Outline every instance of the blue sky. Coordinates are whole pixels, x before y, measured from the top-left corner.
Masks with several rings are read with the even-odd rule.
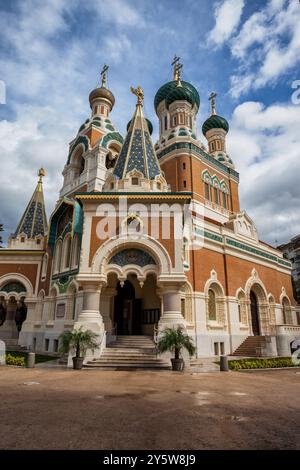
[[[104,63],[109,64],[108,84],[117,99],[111,119],[123,135],[134,110],[134,99],[128,88],[141,84],[145,91],[145,112],[154,125],[154,141],[157,136],[157,121],[153,107],[153,98],[159,86],[171,79],[171,62],[175,53],[180,56],[184,65],[183,78],[195,85],[200,94],[201,104],[198,120],[198,138],[205,143],[201,130],[202,122],[210,113],[207,98],[212,89],[218,93],[217,111],[228,119],[230,126],[228,137],[228,150],[241,176],[240,193],[242,206],[256,222],[261,238],[271,243],[281,242],[300,232],[299,202],[300,146],[300,106],[291,102],[292,83],[300,78],[300,3],[296,0],[163,0],[152,2],[145,0],[40,0],[0,1],[0,78],[6,85],[6,103],[0,105],[0,152],[2,163],[0,182],[0,220],[4,225],[7,234],[13,231],[36,184],[36,172],[40,166],[46,167],[47,175],[44,185],[48,217],[57,199],[62,182],[61,172],[66,161],[69,141],[75,136],[80,125],[90,114],[88,94],[98,83],[100,69]]]

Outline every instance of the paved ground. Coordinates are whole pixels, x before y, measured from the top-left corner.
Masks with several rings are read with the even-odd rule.
[[[76,371],[70,370],[24,369],[0,366],[0,449],[221,449],[297,449],[300,445],[300,372],[295,370],[246,372],[200,373],[144,372]]]

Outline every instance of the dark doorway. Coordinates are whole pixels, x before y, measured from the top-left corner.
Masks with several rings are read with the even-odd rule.
[[[253,335],[260,335],[259,316],[259,310],[257,298],[256,294],[252,291],[250,291],[250,298],[251,318]]]
[[[118,281],[117,288],[117,294],[114,301],[114,319],[117,324],[117,335],[136,335],[141,334],[142,328],[142,303],[141,299],[135,299],[135,290],[133,285],[130,281],[126,280],[122,288]]]

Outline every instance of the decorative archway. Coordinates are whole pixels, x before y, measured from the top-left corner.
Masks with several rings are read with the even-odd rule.
[[[266,289],[257,272],[254,268],[251,273],[251,276],[246,283],[245,290],[248,308],[248,315],[250,328],[250,332],[254,335],[269,335],[271,332],[270,320],[269,305],[267,293]]]

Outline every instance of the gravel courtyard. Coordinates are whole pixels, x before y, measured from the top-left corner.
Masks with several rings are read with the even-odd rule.
[[[81,371],[48,369],[44,368],[24,369],[1,366],[0,371],[0,449],[208,449],[296,449],[300,447],[300,372],[296,370],[214,373],[180,373],[148,371],[124,372],[85,370]]]

